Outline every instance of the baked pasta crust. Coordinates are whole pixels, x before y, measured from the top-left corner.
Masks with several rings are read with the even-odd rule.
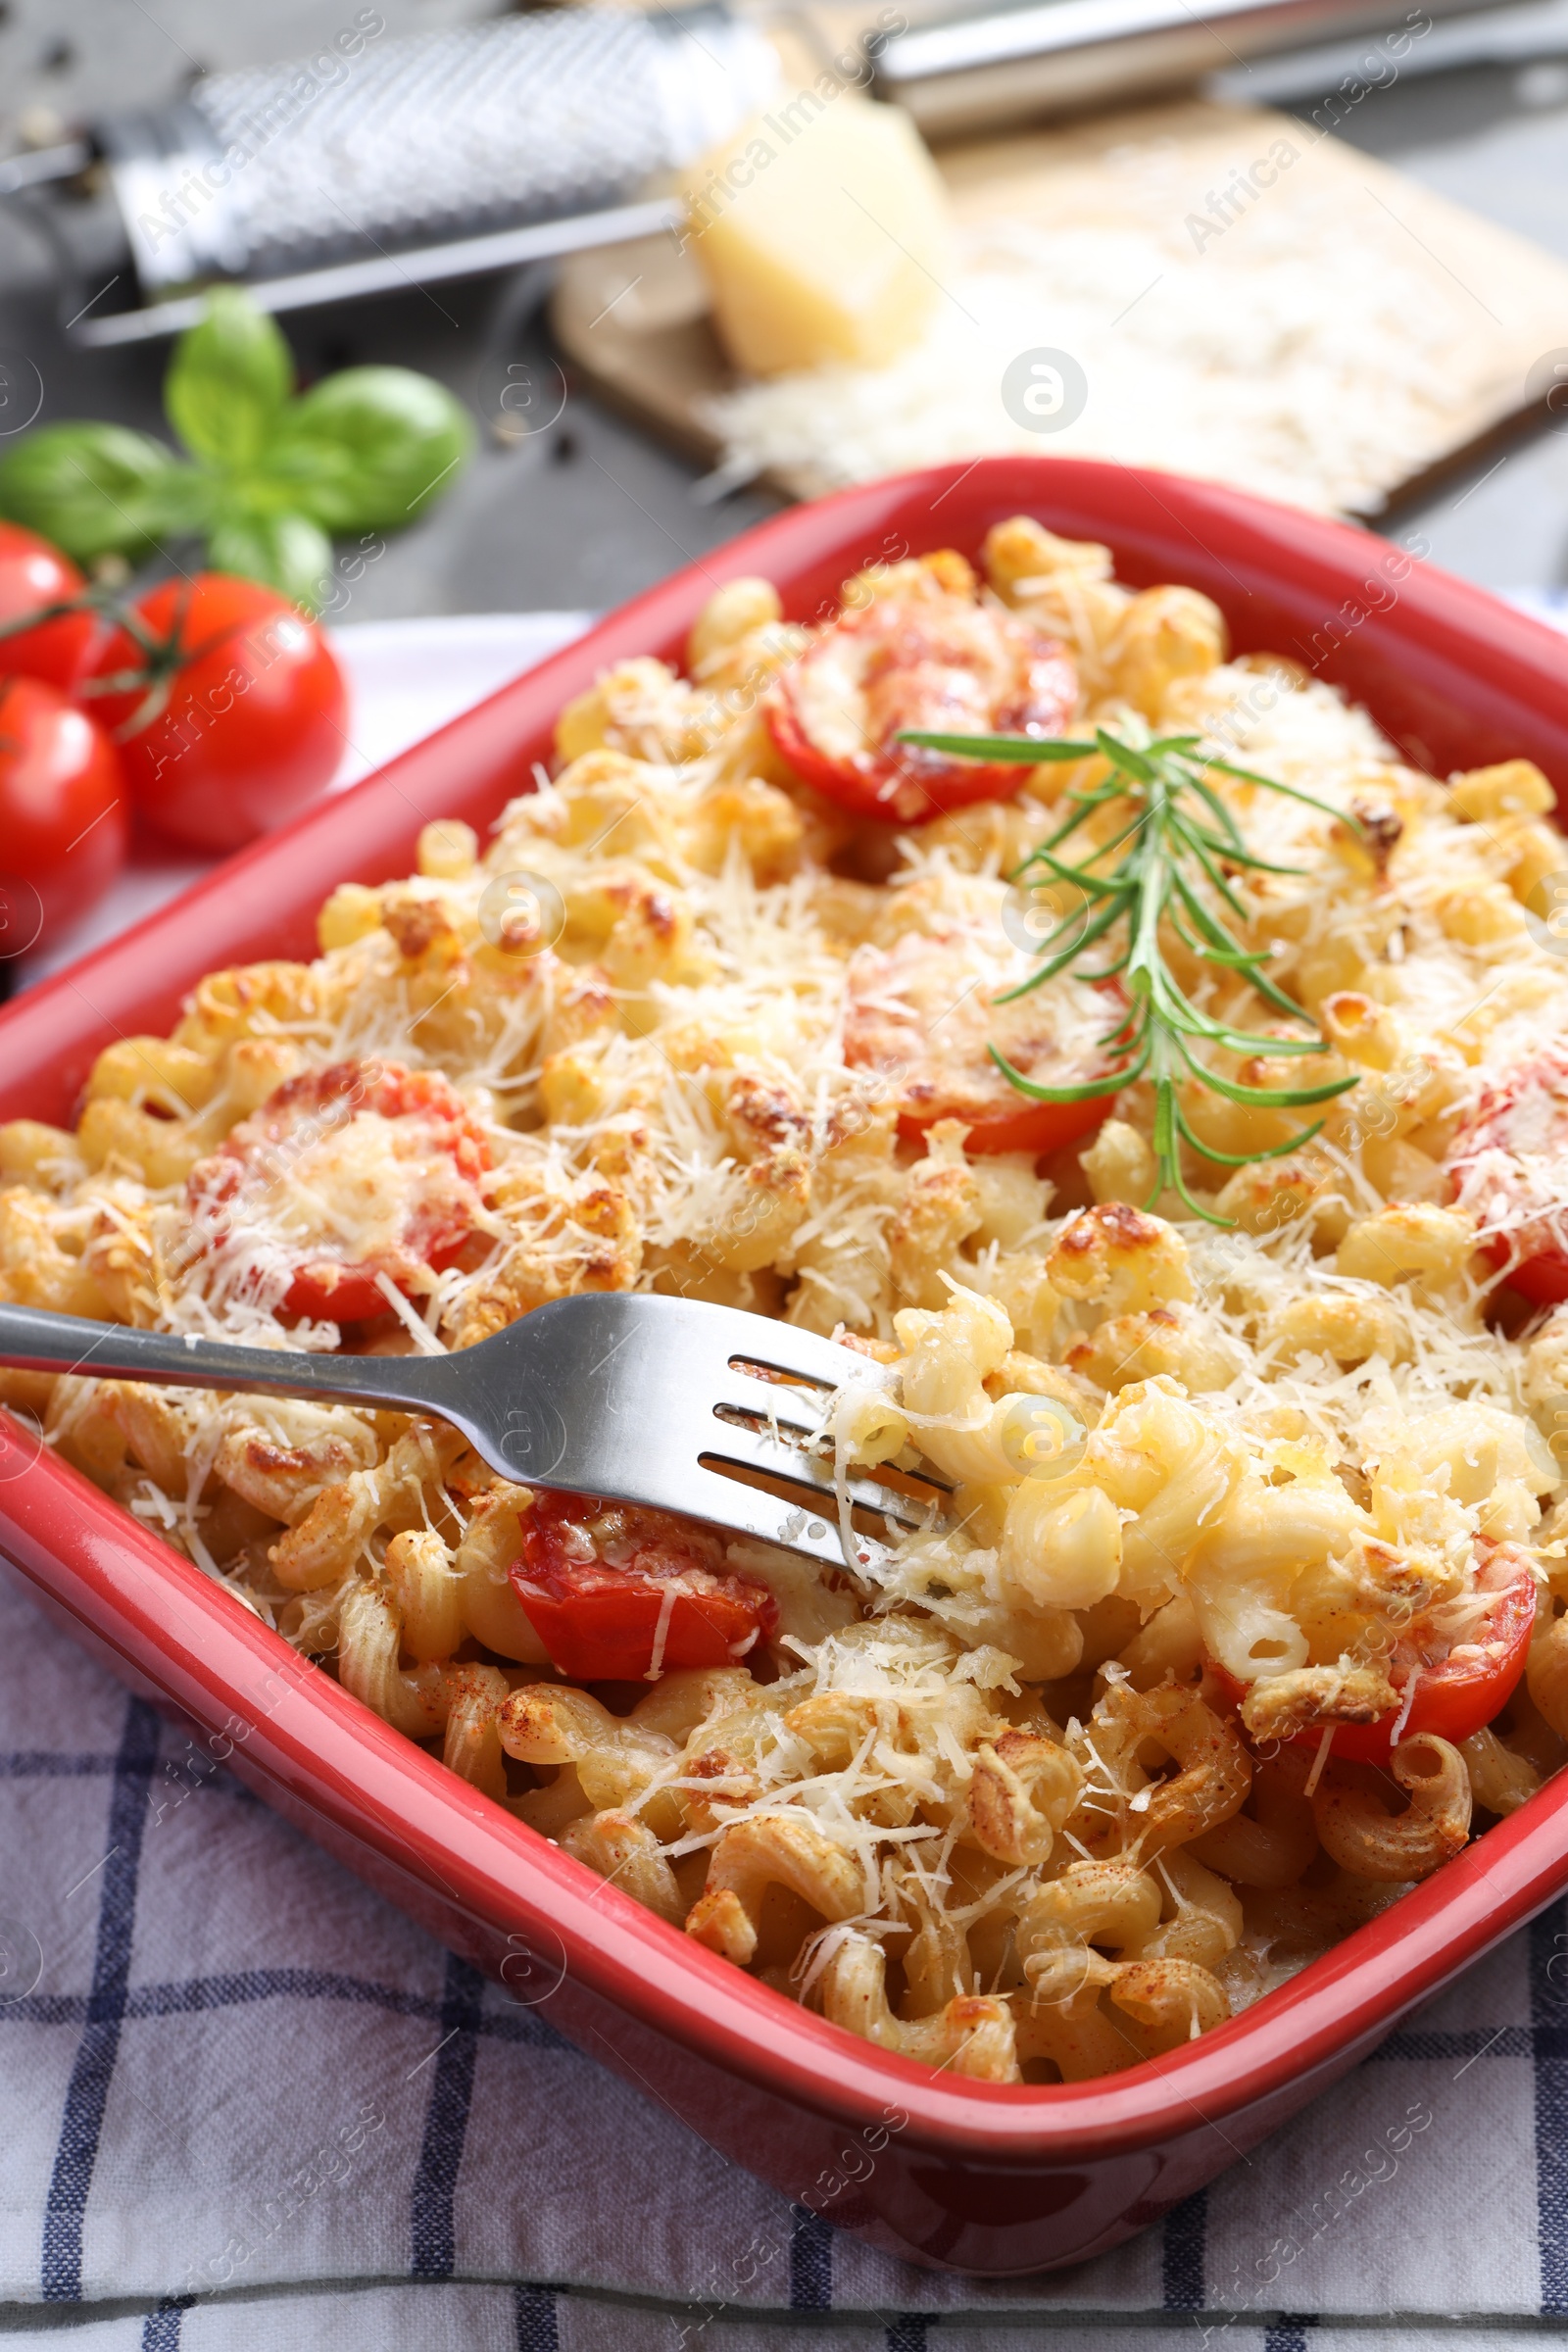
[[[394,1414],[4,1373],[0,1396],[39,1413],[58,1451],[451,1769],[697,1940],[882,2046],[987,2081],[1081,2081],[1166,2051],[1242,2008],[1527,1798],[1568,1752],[1568,1579],[1561,1541],[1568,1313],[1498,1312],[1499,1279],[1568,1216],[1568,1112],[1555,1129],[1553,1042],[1568,1011],[1568,971],[1528,905],[1564,858],[1544,779],[1521,760],[1442,782],[1403,764],[1366,716],[1284,660],[1228,660],[1221,616],[1190,588],[1121,588],[1106,554],[1018,517],[991,532],[981,577],[951,552],[859,575],[845,597],[953,596],[1047,629],[1074,658],[1085,724],[1179,730],[1331,804],[1329,813],[1218,780],[1283,870],[1250,878],[1250,945],[1323,1028],[1327,1074],[1354,1076],[1314,1139],[1274,1159],[1295,1116],[1187,1089],[1190,1126],[1235,1172],[1189,1153],[1187,1181],[1223,1227],[1155,1199],[1151,1099],[1133,1085],[1093,1138],[1048,1155],[968,1152],[965,1118],[915,1111],[995,1102],[982,1006],[1032,964],[1005,877],[1049,830],[1073,768],[1028,770],[1020,791],[898,833],[854,821],[791,774],[764,725],[768,689],[808,642],[765,581],[731,582],[696,621],[685,674],[652,658],[620,663],[562,714],[556,774],[506,809],[488,848],[451,820],[425,827],[415,876],[327,898],[315,962],[250,965],[203,979],[171,1037],[122,1039],[99,1055],[74,1129],[0,1127],[0,1297],[65,1312],[295,1349],[466,1348],[551,1298],[601,1289],[679,1293],[839,1333],[896,1374],[840,1395],[830,1428],[843,1459],[936,1467],[958,1487],[956,1520],[839,1577],[756,1545],[729,1546],[728,1570],[770,1592],[777,1624],[747,1662],[671,1669],[635,1690],[575,1687],[557,1673],[512,1579],[534,1505],[440,1426]],[[1503,1713],[1457,1744],[1420,1731],[1394,1743],[1389,1771],[1334,1760],[1334,1730],[1386,1715],[1414,1643],[1487,1639],[1489,1596],[1513,1578],[1537,1594],[1528,1675]],[[1264,1005],[1171,941],[1180,985],[1257,1044],[1228,1074],[1259,1088],[1282,1068]],[[1028,1002],[1031,1054],[1081,1056],[1104,1023],[1096,992],[1068,974]],[[527,955],[496,920],[497,889],[521,872],[560,924]],[[944,1044],[932,974],[968,1005]]]

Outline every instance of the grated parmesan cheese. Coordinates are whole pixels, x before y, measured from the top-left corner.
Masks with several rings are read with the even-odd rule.
[[[1564,1580],[1558,1446],[1568,1425],[1568,1315],[1519,1344],[1489,1320],[1496,1253],[1568,1214],[1568,1133],[1552,1076],[1568,1017],[1568,966],[1521,913],[1519,834],[1465,818],[1463,797],[1402,763],[1365,715],[1288,667],[1217,661],[1139,687],[1156,722],[1320,797],[1326,811],[1220,781],[1243,827],[1283,869],[1246,878],[1250,939],[1360,1075],[1308,1145],[1263,1159],[1299,1122],[1190,1096],[1201,1137],[1240,1165],[1190,1158],[1188,1182],[1232,1227],[1142,1211],[1153,1103],[1135,1084],[1090,1152],[970,1157],[961,1114],[911,1132],[918,1110],[1012,1107],[985,1054],[993,1042],[1040,1072],[1086,1061],[1108,1024],[1104,993],[1067,976],[1004,1008],[993,1001],[1029,971],[1003,877],[1060,821],[1060,773],[1036,773],[1015,801],[877,842],[879,881],[837,871],[862,850],[812,798],[775,781],[749,705],[713,732],[711,692],[652,662],[621,665],[567,715],[588,741],[537,794],[513,803],[473,870],[341,892],[324,909],[319,958],[204,983],[172,1047],[199,1058],[209,1090],[181,1118],[149,1113],[110,1055],[74,1152],[53,1148],[0,1189],[0,1283],[99,1283],[124,1320],[282,1348],[333,1348],[339,1326],[279,1320],[302,1251],[392,1252],[415,1219],[463,1204],[472,1226],[459,1259],[410,1285],[383,1271],[377,1348],[458,1348],[574,1290],[632,1287],[705,1297],[852,1335],[882,1366],[824,1409],[823,1434],[866,1431],[867,1457],[917,1468],[920,1445],[963,1448],[953,1522],[875,1545],[855,1542],[839,1445],[843,1575],[758,1544],[729,1544],[728,1566],[769,1586],[779,1613],[770,1683],[734,1670],[759,1649],[738,1640],[709,1721],[649,1742],[648,1779],[594,1814],[655,1838],[659,1871],[768,1820],[837,1856],[836,1916],[793,1954],[797,1988],[831,1987],[861,1940],[885,1947],[895,1988],[922,1952],[962,1992],[1002,1981],[1014,1924],[1078,1859],[1141,1870],[1169,1793],[1123,1721],[1167,1671],[1139,1652],[1160,1611],[1188,1612],[1168,1660],[1181,1683],[1252,1586],[1271,1505],[1292,1531],[1267,1606],[1316,1668],[1366,1668],[1356,1645],[1391,1593],[1432,1643],[1480,1653],[1499,1576]],[[422,1738],[453,1657],[468,1702],[508,1680],[473,1650],[534,1669],[536,1648],[503,1645],[517,1499],[428,1425],[293,1401],[163,1392],[78,1377],[55,1384],[49,1440],[307,1650],[330,1653],[350,1600],[392,1645],[374,1689]],[[492,1163],[468,1178],[418,1123],[365,1110],[277,1158],[274,1184],[193,1219],[187,1182],[294,1075],[372,1059],[445,1076]],[[1012,1510],[1025,1483],[994,1434],[1023,1397],[1045,1397],[1084,1431],[1059,1492],[1098,1485],[1099,1541],[1122,1547],[1093,1607],[1051,1603],[1059,1527],[1020,1552]],[[1141,612],[1085,552],[1008,593],[1080,617],[1086,718],[1138,726],[1113,649]],[[395,1656],[409,1539],[480,1614],[413,1670]],[[1253,1894],[1222,1998],[1238,2006],[1302,1957],[1303,1935]],[[487,929],[486,892],[520,871],[560,896],[560,936],[524,957]],[[1073,1803],[1043,1841],[1006,1754],[1069,1757]],[[1211,964],[1181,975],[1201,1007],[1252,1025],[1266,1066],[1271,1016]],[[902,1357],[958,1320],[964,1368],[904,1399]],[[1158,1849],[1163,1925],[1203,1907],[1178,1844]],[[1100,1242],[1075,1250],[1055,1184],[1102,1195]],[[574,1838],[572,1775],[512,1802]],[[647,1679],[667,1690],[674,1584],[659,1611]],[[1229,1543],[1242,1564],[1217,1595],[1203,1581]]]
[[[1449,445],[1452,413],[1443,388],[1475,373],[1475,298],[1427,265],[1413,235],[1387,207],[1369,201],[1359,172],[1311,177],[1304,137],[1290,150],[1282,186],[1225,228],[1191,225],[1206,209],[1170,142],[1139,142],[1104,158],[1110,212],[1098,217],[1094,204],[960,230],[956,259],[919,343],[879,369],[837,363],[751,384],[706,403],[703,415],[723,442],[722,478],[733,484],[763,472],[835,488],[947,461],[1008,454],[1102,458],[1210,478],[1318,512],[1377,513],[1387,491]],[[1087,379],[1083,412],[1043,440],[1028,418],[1009,415],[1001,390],[1009,365],[1032,350],[1069,355]]]

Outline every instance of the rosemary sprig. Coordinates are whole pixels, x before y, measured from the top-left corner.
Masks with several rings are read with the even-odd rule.
[[[1110,768],[1099,783],[1073,787],[1066,796],[1071,813],[1009,878],[1041,870],[1082,896],[1040,944],[1040,968],[998,1002],[1013,1001],[1074,964],[1089,983],[1122,982],[1127,1011],[1099,1042],[1117,1066],[1104,1077],[1055,1089],[1030,1081],[993,1045],[990,1054],[1013,1086],[1034,1101],[1067,1103],[1105,1098],[1149,1075],[1155,1097],[1153,1146],[1158,1172],[1150,1206],[1168,1186],[1199,1218],[1228,1224],[1191,1197],[1181,1172],[1180,1143],[1221,1167],[1236,1167],[1285,1155],[1310,1141],[1324,1125],[1320,1118],[1275,1147],[1234,1155],[1202,1143],[1183,1113],[1178,1088],[1187,1078],[1242,1106],[1272,1110],[1325,1103],[1356,1084],[1354,1076],[1298,1088],[1249,1086],[1220,1075],[1193,1048],[1251,1055],[1313,1055],[1329,1050],[1309,1015],[1266,975],[1267,951],[1246,949],[1225,917],[1245,925],[1250,913],[1231,878],[1242,871],[1294,875],[1303,869],[1271,862],[1250,851],[1232,813],[1207,779],[1213,770],[1354,823],[1309,793],[1200,752],[1198,735],[1166,735],[1140,747],[1099,728],[1090,742],[908,731],[899,742],[991,762],[1077,761],[1101,754]],[[1194,1004],[1169,969],[1161,936],[1164,925],[1203,962],[1239,976],[1268,1004],[1311,1032],[1309,1036],[1265,1039],[1216,1020]],[[1122,801],[1126,819],[1075,863],[1059,852],[1090,819]],[[1107,959],[1089,971],[1078,960],[1103,941]]]

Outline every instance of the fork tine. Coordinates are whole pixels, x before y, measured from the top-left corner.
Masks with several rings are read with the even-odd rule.
[[[721,1400],[712,1406],[714,1418],[727,1427],[785,1444],[795,1451],[831,1466],[836,1449],[830,1432],[825,1432],[816,1424],[805,1424],[782,1419],[763,1408],[736,1406]],[[926,1467],[911,1471],[900,1464],[900,1477],[911,1478],[945,1498],[955,1492],[955,1482]],[[849,1464],[851,1476],[863,1476],[871,1465]]]
[[[793,1503],[701,1466],[683,1473],[684,1509],[736,1534],[812,1557],[827,1566],[842,1570],[847,1565],[835,1511],[813,1509],[808,1501]],[[850,1564],[863,1570],[888,1556],[887,1545],[852,1531]]]
[[[713,1439],[702,1448],[703,1462],[721,1461],[772,1476],[820,1498],[820,1506],[836,1516],[839,1492],[832,1465],[765,1433],[715,1420]],[[851,1474],[846,1483],[850,1503],[890,1518],[902,1526],[916,1528],[926,1525],[930,1507],[914,1496],[861,1474]]]
[[[833,1469],[807,1449],[831,1390],[853,1381],[884,1385],[885,1367],[817,1335],[709,1302],[606,1292],[547,1302],[477,1347],[435,1361],[442,1388],[483,1389],[484,1411],[467,1418],[485,1457],[518,1481],[679,1512],[843,1567]],[[859,1472],[848,1483],[852,1504],[905,1529],[925,1525],[928,1503]],[[856,1532],[851,1547],[869,1561],[885,1547]],[[734,1368],[752,1363],[785,1375],[785,1385]],[[790,1499],[745,1482],[764,1477]],[[932,1499],[946,1490],[932,1478]]]
[[[729,1310],[729,1318],[737,1327],[733,1338],[726,1335],[728,1358],[759,1363],[825,1389],[835,1389],[856,1378],[880,1386],[887,1385],[890,1370],[872,1358],[812,1333],[766,1318]]]
[[[734,1406],[806,1437],[814,1434],[822,1420],[821,1406],[827,1401],[820,1391],[798,1389],[750,1377],[729,1367],[721,1377],[722,1387],[714,1407]]]

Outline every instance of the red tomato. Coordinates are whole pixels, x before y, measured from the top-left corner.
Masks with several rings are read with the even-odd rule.
[[[248,1244],[262,1263],[280,1254],[296,1269],[278,1305],[288,1315],[351,1323],[386,1314],[389,1306],[378,1274],[406,1292],[428,1291],[432,1277],[457,1257],[474,1230],[481,1178],[492,1162],[487,1139],[469,1107],[441,1074],[373,1060],[343,1062],[288,1080],[191,1173],[187,1200],[196,1228],[214,1248]]]
[[[1038,1156],[1093,1134],[1108,1115],[1115,1097],[1107,1097],[1070,1103],[1030,1102],[1020,1098],[1020,1108],[1008,1117],[982,1121],[971,1127],[963,1149],[970,1155],[992,1155],[1010,1152],[1027,1152]],[[908,1140],[919,1142],[936,1117],[962,1115],[949,1108],[921,1122],[901,1115],[900,1130]]]
[[[86,583],[74,564],[46,541],[13,523],[0,521],[0,675],[35,676],[71,694],[89,671],[107,629],[101,617],[90,609],[64,614],[30,629],[6,634],[7,626],[33,612],[81,596]]]
[[[582,1681],[651,1681],[667,1669],[740,1663],[777,1627],[777,1606],[765,1586],[727,1570],[723,1541],[711,1532],[657,1510],[552,1493],[539,1493],[525,1517],[523,1553],[509,1572],[519,1602],[559,1671]]]
[[[1535,1619],[1537,1585],[1529,1561],[1515,1546],[1482,1542],[1485,1555],[1476,1586],[1491,1603],[1479,1626],[1456,1646],[1419,1622],[1396,1642],[1389,1680],[1401,1694],[1401,1705],[1371,1724],[1340,1724],[1335,1728],[1331,1755],[1342,1761],[1387,1764],[1412,1675],[1417,1682],[1399,1732],[1400,1740],[1427,1733],[1456,1745],[1498,1715],[1523,1676]],[[1209,1667],[1221,1689],[1239,1702],[1247,1688],[1215,1663]],[[1322,1728],[1297,1734],[1295,1744],[1318,1748]]]
[[[953,1117],[968,1124],[967,1153],[1025,1152],[1039,1154],[1092,1132],[1109,1113],[1115,1095],[1063,1103],[1031,1102],[1012,1085],[991,1056],[993,1045],[1025,1077],[1042,1086],[1066,1087],[1100,1078],[1112,1067],[1100,1042],[1116,1019],[1115,999],[1068,973],[1009,1002],[997,1002],[1035,969],[1033,955],[1011,946],[997,915],[994,885],[977,885],[972,917],[939,916],[925,929],[906,931],[889,948],[861,947],[852,958],[847,981],[844,1043],[846,1063],[882,1072],[897,1091],[900,1133],[917,1145],[935,1121]]]
[[[1536,1217],[1528,1213],[1535,1202],[1560,1198],[1568,1187],[1568,1051],[1550,1049],[1499,1075],[1453,1141],[1446,1159],[1457,1199],[1476,1212],[1484,1227],[1505,1215],[1507,1230],[1491,1234],[1481,1245],[1482,1253],[1504,1274],[1507,1284],[1536,1305],[1551,1305],[1568,1298],[1568,1232],[1560,1215],[1544,1205]]]
[[[117,631],[97,654],[88,687],[102,720],[120,740],[134,807],[145,819],[180,842],[211,851],[230,851],[289,820],[331,780],[344,750],[348,698],[339,668],[321,631],[286,599],[253,581],[206,572],[195,579],[165,582],[138,601],[132,612],[152,651],[127,630]]]
[[[1568,1299],[1568,1253],[1554,1247],[1537,1250],[1508,1272],[1507,1283],[1536,1306],[1551,1306]],[[1499,1267],[1505,1264],[1509,1253],[1508,1246],[1499,1236],[1486,1247],[1494,1263]]]
[[[101,729],[52,686],[30,676],[0,677],[0,956],[9,956],[51,942],[101,898],[123,864],[128,843],[128,812],[119,758]]]
[[[1077,677],[1067,649],[1015,615],[941,590],[892,594],[842,615],[816,632],[810,645],[779,678],[764,708],[774,743],[799,777],[858,814],[904,823],[919,822],[979,800],[1010,798],[1030,771],[1019,764],[985,763],[896,742],[901,730],[1060,737],[1077,705]]]

